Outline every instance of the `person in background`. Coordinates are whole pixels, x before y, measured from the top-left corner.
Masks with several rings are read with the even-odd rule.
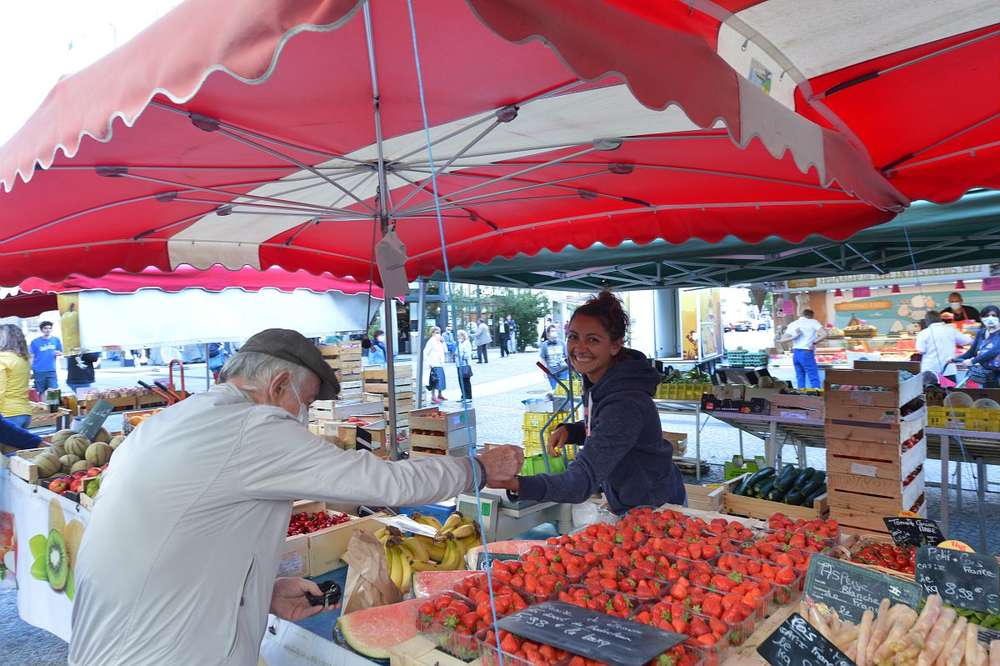
[[[467,334],[465,330],[459,330],[458,335],[456,353],[456,364],[459,383],[463,400],[472,400],[472,393],[471,378],[473,373],[471,367],[472,347]]]
[[[34,377],[34,387],[43,400],[46,390],[58,388],[58,380],[56,370],[56,358],[62,355],[63,348],[60,339],[52,335],[53,325],[52,321],[41,321],[40,328],[41,336],[32,340],[30,347],[32,362],[32,370]]]
[[[510,331],[508,322],[506,318],[500,318],[498,325],[499,349],[500,347],[501,358],[506,357],[509,353],[508,345],[509,341]]]
[[[957,347],[967,345],[972,342],[972,338],[961,332],[956,328],[942,321],[939,311],[929,310],[925,316],[928,326],[918,334],[915,343],[916,351],[921,354],[921,372],[931,372],[940,378],[946,376],[950,379],[954,374],[954,366],[951,362],[956,355]],[[944,375],[947,368],[948,374]]]
[[[508,314],[507,319],[509,335],[508,346],[508,350],[511,355],[517,353],[517,339],[519,328],[512,315]]]
[[[953,314],[955,322],[970,321],[968,320],[979,322],[981,318],[980,312],[972,306],[964,305],[962,295],[958,292],[953,292],[948,295],[949,308]]]
[[[557,379],[564,380],[568,378],[569,370],[568,368],[565,343],[559,339],[558,328],[554,325],[550,325],[546,333],[545,341],[541,343],[539,355],[551,374],[546,374],[551,389],[555,389],[557,385]]]
[[[815,350],[817,343],[823,340],[827,334],[824,326],[814,318],[814,312],[810,309],[804,309],[800,318],[790,323],[787,327],[781,339],[782,342],[791,342],[793,350],[793,365],[795,369],[797,382],[797,388],[821,388],[818,369],[815,358]]]
[[[477,363],[488,363],[488,354],[487,350],[488,346],[493,340],[488,327],[484,319],[480,319],[476,331],[475,340],[477,347]]]
[[[32,407],[29,398],[29,380],[31,360],[23,333],[18,326],[12,324],[0,325],[0,413],[10,424],[24,429],[30,424]]]
[[[384,366],[387,362],[387,353],[385,345],[385,335],[383,330],[376,330],[374,338],[368,351],[367,361],[369,366]]]
[[[981,314],[982,325],[968,350],[964,353],[956,357],[955,361],[969,368],[969,379],[986,388],[1000,388],[998,380],[998,357],[1000,357],[1000,309],[993,305],[988,305],[982,309]]]
[[[208,347],[209,358],[208,359],[208,366],[213,376],[214,381],[218,384],[219,374],[227,358],[225,348],[223,343],[211,343]]]
[[[71,391],[75,394],[80,395],[78,391],[91,387],[95,381],[95,369],[100,363],[100,353],[83,353],[81,354],[66,356],[67,366],[67,377],[66,382]]]
[[[438,403],[444,402],[443,391],[446,387],[446,380],[444,372],[445,356],[445,347],[440,328],[436,326],[431,329],[431,334],[425,345],[423,352],[424,365],[429,368],[428,382],[427,387],[430,392],[431,402]]]
[[[663,436],[659,414],[652,399],[661,377],[643,354],[623,346],[629,320],[618,298],[608,291],[604,291],[575,310],[570,322],[568,341],[569,362],[584,378],[585,421],[560,425],[550,434],[547,446],[551,455],[560,455],[565,444],[583,444],[582,450],[563,474],[519,476],[493,487],[505,488],[520,499],[575,503],[583,502],[599,491],[603,491],[611,511],[620,515],[637,506],[660,506],[665,503],[685,504],[686,492],[680,470],[673,461],[673,446]]]
[[[449,362],[455,362],[456,358],[457,344],[455,335],[450,324],[448,324],[445,329],[443,336],[446,348],[447,356],[446,360]]]
[[[553,325],[552,317],[546,317],[545,322],[541,330],[539,337],[539,343],[540,345],[546,341],[548,337],[548,333],[549,327]]]

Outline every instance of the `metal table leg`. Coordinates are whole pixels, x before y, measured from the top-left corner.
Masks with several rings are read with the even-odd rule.
[[[981,553],[989,553],[986,537],[986,526],[984,510],[986,486],[987,485],[986,468],[985,461],[981,458],[976,458],[977,472],[977,510],[979,526],[980,550]]]
[[[940,439],[941,475],[941,507],[940,512],[942,532],[947,538],[949,531],[950,485],[949,462],[950,436],[942,435]]]
[[[701,477],[701,466],[700,443],[701,421],[701,411],[700,406],[695,409],[695,422],[696,428],[695,435],[696,457],[696,481],[700,483]]]
[[[956,501],[957,511],[962,513],[963,507],[963,464],[961,460],[956,460],[956,475],[957,473],[956,486],[957,496]]]
[[[743,433],[743,429],[738,427],[739,445],[739,454],[742,461],[744,456]]]
[[[767,465],[774,467],[777,461],[780,457],[780,445],[777,436],[777,422],[772,420],[769,426],[769,434],[765,446],[765,454]]]

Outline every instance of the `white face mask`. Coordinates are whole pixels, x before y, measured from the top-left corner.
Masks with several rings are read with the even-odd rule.
[[[960,302],[950,302],[950,306],[953,311],[957,311],[961,309],[962,307],[962,303]]]
[[[1000,326],[1000,319],[996,316],[986,316],[982,318],[983,325],[990,329],[994,329]]]
[[[299,403],[299,410],[296,419],[301,425],[306,426],[308,425],[308,406],[302,399],[293,382],[289,378],[289,384]]]

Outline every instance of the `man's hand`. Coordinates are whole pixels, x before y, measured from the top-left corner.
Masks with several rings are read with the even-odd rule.
[[[487,448],[478,458],[486,470],[486,484],[491,487],[505,487],[504,483],[516,477],[523,467],[524,459],[523,449],[516,446],[502,445]]]
[[[569,431],[566,427],[558,426],[551,431],[548,437],[547,446],[548,454],[553,457],[558,457],[562,455],[562,449],[567,443],[569,435]]]
[[[322,591],[314,582],[301,578],[293,578],[283,577],[276,579],[273,587],[270,612],[280,618],[294,622],[317,614],[325,610],[323,606],[311,606],[306,596],[307,593],[316,596],[322,596]]]

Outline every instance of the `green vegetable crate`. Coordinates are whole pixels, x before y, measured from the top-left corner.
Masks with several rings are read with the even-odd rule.
[[[766,466],[756,472],[745,474],[729,485],[724,499],[725,513],[766,520],[775,513],[782,513],[791,518],[813,519],[826,517],[828,511],[825,473],[811,468],[799,469],[792,465],[786,465],[781,471]]]
[[[521,471],[521,476],[530,476],[547,473],[556,474],[564,473],[566,464],[562,457],[549,457],[551,472],[547,472],[545,465],[544,455],[540,455],[526,456]]]

